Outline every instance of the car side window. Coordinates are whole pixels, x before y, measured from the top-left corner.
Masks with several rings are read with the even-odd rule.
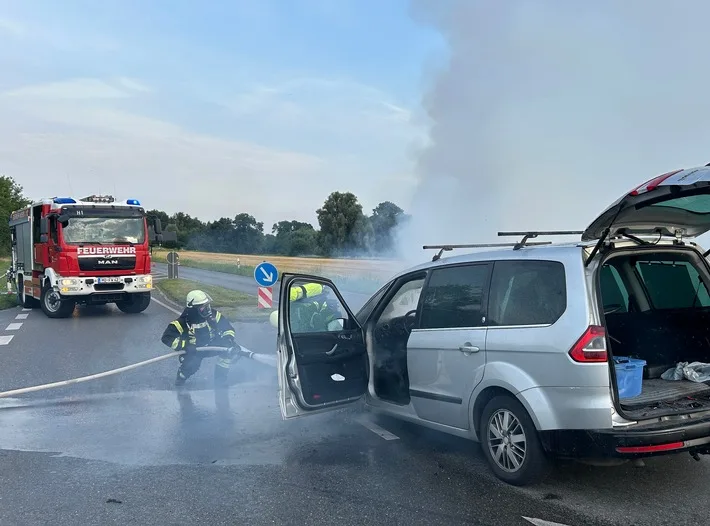
[[[689,261],[640,261],[636,263],[636,268],[642,278],[649,295],[652,304],[655,309],[677,309],[710,306],[710,295],[697,269]]]
[[[298,279],[290,283],[289,290],[289,299],[288,314],[291,331],[293,335],[307,333],[338,331],[351,328],[350,319],[346,310],[333,289],[329,285]]]
[[[430,279],[425,289],[421,317],[419,327],[423,329],[479,327],[484,325],[485,307],[485,292],[490,266],[485,263],[438,268],[432,271]]]
[[[542,325],[552,324],[560,318],[566,309],[566,279],[564,266],[561,262],[547,261],[496,261],[492,276],[488,318],[491,326]]]
[[[420,297],[425,280],[423,276],[404,283],[389,301],[379,317],[378,322],[379,323],[401,317],[405,315],[409,312],[417,309]]]

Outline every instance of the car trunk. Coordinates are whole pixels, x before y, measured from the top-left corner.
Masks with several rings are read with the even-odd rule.
[[[617,394],[625,416],[635,420],[660,417],[665,415],[710,410],[710,382],[693,381],[684,376],[679,380],[665,379],[661,376],[681,363],[710,363],[710,274],[701,254],[693,248],[666,244],[665,248],[655,245],[618,249],[606,254],[599,271],[599,284],[610,353],[613,362],[630,358],[630,363],[615,365]],[[628,392],[625,380],[634,363],[634,359],[645,361],[640,393]]]

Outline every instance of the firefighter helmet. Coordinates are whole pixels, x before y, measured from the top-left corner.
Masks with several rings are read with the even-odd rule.
[[[203,317],[209,317],[211,314],[211,305],[210,307],[211,298],[203,290],[193,290],[188,293],[186,299],[186,304],[187,308],[194,309]]]
[[[270,323],[273,327],[278,328],[278,321],[279,315],[278,310],[274,310],[270,315]]]

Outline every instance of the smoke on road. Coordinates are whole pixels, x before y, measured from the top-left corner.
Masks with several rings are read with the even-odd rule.
[[[625,191],[667,170],[710,162],[710,133],[704,119],[710,112],[710,100],[705,93],[708,75],[704,67],[708,48],[704,25],[710,11],[710,4],[696,0],[673,4],[652,0],[602,1],[590,3],[549,0],[492,2],[479,0],[412,0],[412,14],[416,20],[440,30],[449,45],[449,61],[439,70],[422,102],[429,121],[429,144],[418,153],[416,168],[419,185],[408,211],[413,219],[399,231],[399,247],[410,262],[420,262],[430,255],[421,253],[421,244],[496,242],[498,230],[545,229],[583,230],[593,217]]]

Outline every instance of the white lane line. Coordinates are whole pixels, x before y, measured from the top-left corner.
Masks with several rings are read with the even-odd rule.
[[[19,314],[14,318],[19,320],[22,319],[27,319],[29,315],[30,314],[27,313],[23,314]]]
[[[158,300],[154,297],[153,298],[152,296],[151,301],[156,303],[160,305],[178,315],[182,314],[182,312],[177,310],[174,308]]]
[[[14,335],[4,335],[0,336],[0,345],[8,345],[14,337]]]
[[[29,312],[33,310],[34,309],[28,308],[23,308],[22,311],[25,312]]]
[[[531,518],[523,516],[522,518],[527,521],[535,525],[536,526],[570,526],[564,524],[553,522],[548,521],[536,518]]]
[[[369,421],[365,418],[358,419],[359,423],[369,430],[386,440],[397,440],[400,438],[395,435],[375,424]]]
[[[6,330],[17,330],[24,324],[20,322],[21,323],[12,323],[7,326]]]

